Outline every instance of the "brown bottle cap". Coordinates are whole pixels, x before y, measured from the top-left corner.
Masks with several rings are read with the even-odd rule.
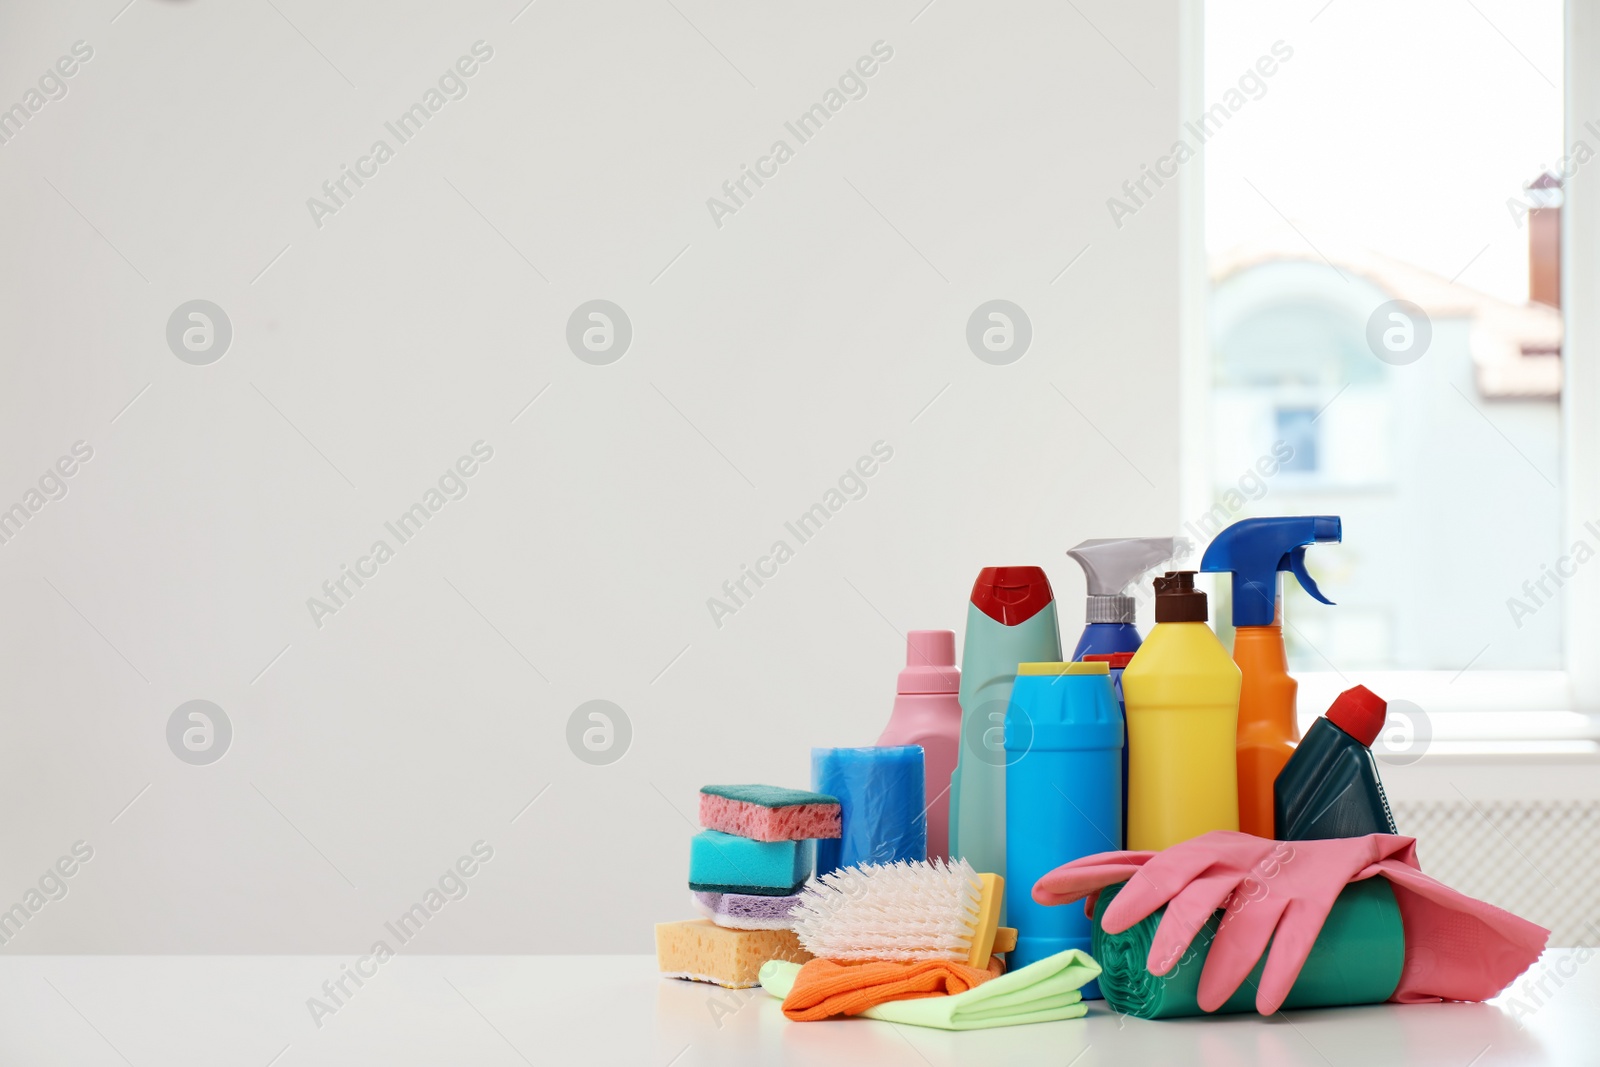
[[[1157,623],[1170,622],[1208,622],[1207,594],[1194,588],[1195,571],[1167,572],[1153,581],[1156,596],[1155,617]]]

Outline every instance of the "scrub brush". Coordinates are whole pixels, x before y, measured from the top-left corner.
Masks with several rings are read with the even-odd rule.
[[[789,916],[804,948],[818,958],[854,961],[866,960],[895,961],[949,960],[984,969],[994,951],[1014,946],[1015,930],[997,930],[1004,880],[999,875],[977,872],[964,860],[937,860],[844,867],[807,882]]]

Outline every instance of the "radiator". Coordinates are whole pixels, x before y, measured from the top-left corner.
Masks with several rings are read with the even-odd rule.
[[[1399,832],[1416,838],[1422,869],[1445,884],[1552,929],[1551,946],[1596,945],[1600,926],[1600,801],[1461,801],[1395,802],[1392,807]]]

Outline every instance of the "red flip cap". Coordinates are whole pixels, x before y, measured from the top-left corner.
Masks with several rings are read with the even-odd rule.
[[[1386,701],[1363,686],[1359,685],[1340,693],[1324,716],[1334,725],[1369,749],[1382,730],[1386,720]]]
[[[1043,569],[1036,566],[1015,566],[1011,567],[985,567],[980,573],[972,589],[971,602],[987,615],[1004,625],[1013,626],[1022,623],[1053,602],[1053,593]]]

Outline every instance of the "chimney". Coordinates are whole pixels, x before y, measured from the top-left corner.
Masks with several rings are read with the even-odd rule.
[[[1563,193],[1560,179],[1547,172],[1526,187],[1530,202],[1535,205],[1528,214],[1529,230],[1529,300],[1560,309],[1561,271],[1561,220]]]

